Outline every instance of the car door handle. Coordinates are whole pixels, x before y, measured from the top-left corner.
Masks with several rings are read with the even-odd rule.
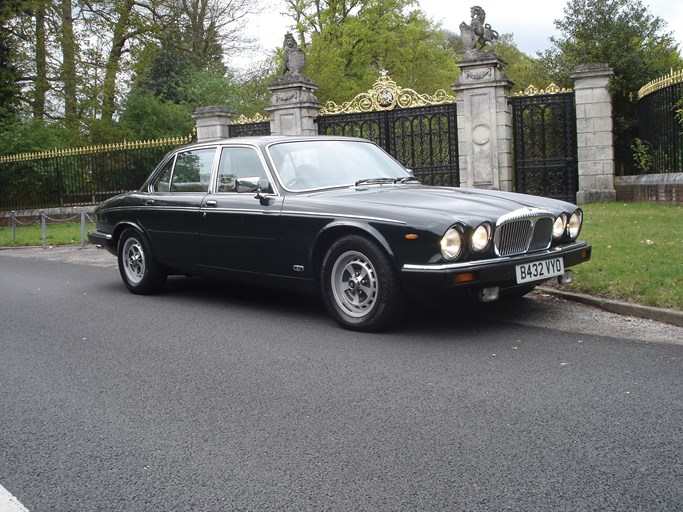
[[[146,205],[153,205],[155,202],[155,200],[153,199],[147,199],[145,202]]]
[[[217,201],[213,200],[207,200],[206,202],[206,206],[210,207],[214,207],[217,206]]]

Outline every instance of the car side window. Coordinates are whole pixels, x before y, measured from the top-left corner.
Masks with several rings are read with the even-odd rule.
[[[152,184],[152,188],[154,192],[170,192],[170,185],[172,170],[173,168],[174,158],[171,158],[165,165]]]
[[[240,147],[222,148],[218,172],[216,192],[237,192],[237,179],[256,177],[266,180],[267,176],[257,152],[253,148]]]
[[[207,192],[210,179],[213,161],[215,153],[215,148],[200,149],[182,152],[177,155],[173,169],[170,187],[170,192]]]

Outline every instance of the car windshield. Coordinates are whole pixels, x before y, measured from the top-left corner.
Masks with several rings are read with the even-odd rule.
[[[353,185],[363,183],[394,183],[413,179],[411,174],[385,152],[373,144],[360,141],[328,140],[313,140],[309,141],[287,142],[274,144],[269,147],[271,158],[282,183],[289,191],[300,191]]]

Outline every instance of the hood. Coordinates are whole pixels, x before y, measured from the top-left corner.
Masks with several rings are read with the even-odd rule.
[[[326,201],[340,202],[349,207],[364,205],[369,208],[386,210],[390,209],[408,216],[412,210],[421,214],[432,212],[443,219],[445,214],[452,219],[475,219],[495,221],[503,215],[521,208],[537,208],[544,209],[555,215],[563,211],[571,211],[576,207],[561,201],[535,196],[488,190],[437,187],[418,185],[374,185],[370,186],[323,192],[313,195]]]

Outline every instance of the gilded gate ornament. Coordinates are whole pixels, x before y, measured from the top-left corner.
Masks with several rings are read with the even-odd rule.
[[[243,114],[236,119],[231,122],[232,125],[240,125],[245,124],[262,122],[269,121],[269,117],[264,116],[260,113],[256,113],[252,118],[248,118]]]
[[[359,94],[351,100],[340,105],[331,101],[327,102],[324,108],[320,110],[319,115],[326,115],[392,110],[396,108],[407,108],[456,102],[455,97],[439,89],[434,95],[420,94],[411,89],[398,86],[395,81],[391,79],[386,71],[382,71],[380,76],[371,89],[364,93]]]
[[[638,95],[638,99],[641,99],[650,94],[658,90],[683,82],[683,70],[675,71],[671,69],[670,73],[648,83],[639,90]]]
[[[572,89],[562,88],[558,87],[555,83],[550,83],[546,89],[540,89],[532,84],[520,92],[514,93],[513,96],[533,96],[551,94],[558,94],[563,93],[572,92]]]

